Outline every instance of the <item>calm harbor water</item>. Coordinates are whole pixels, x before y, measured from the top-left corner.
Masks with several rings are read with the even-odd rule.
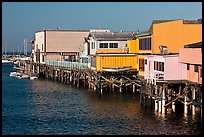
[[[13,77],[9,77],[9,73],[14,70],[12,64],[2,64],[2,135],[54,135],[52,134],[59,135],[63,134],[76,135],[98,135],[102,134],[111,135],[115,134],[118,135],[122,134],[145,135],[158,135],[162,134],[173,135],[197,135],[202,134],[202,128],[199,113],[195,116],[190,116],[184,117],[182,113],[168,113],[165,115],[157,114],[151,107],[144,108],[139,102],[139,94],[127,93],[122,94],[114,93],[105,93],[101,96],[95,92],[85,89],[72,87],[68,85],[47,80],[40,80],[18,79]]]

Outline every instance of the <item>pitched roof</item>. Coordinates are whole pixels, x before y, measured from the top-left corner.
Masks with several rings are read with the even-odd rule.
[[[202,40],[201,42],[195,43],[184,45],[184,48],[201,48],[202,46]]]
[[[135,33],[137,32],[91,32],[89,36],[90,36],[97,40],[106,40],[104,41],[108,40],[123,41],[125,41],[133,38]]]

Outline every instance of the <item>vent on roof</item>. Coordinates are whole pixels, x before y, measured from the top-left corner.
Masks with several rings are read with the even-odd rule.
[[[165,46],[161,45],[160,47],[159,45],[160,53],[161,54],[163,55],[168,54],[168,50],[167,46]]]

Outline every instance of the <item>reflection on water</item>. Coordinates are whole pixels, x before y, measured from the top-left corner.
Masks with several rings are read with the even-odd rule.
[[[2,84],[3,91],[2,96],[3,105],[2,112],[2,134],[38,134],[58,134],[56,135],[64,134],[106,134],[110,135],[115,134],[151,135],[168,134],[178,135],[183,134],[202,134],[199,116],[193,116],[184,117],[183,114],[169,113],[165,115],[160,114],[149,108],[144,108],[139,102],[139,95],[131,93],[117,94],[119,93],[105,93],[101,96],[95,92],[84,89],[73,88],[68,85],[63,84],[46,80],[36,80],[32,81],[28,80],[21,80],[9,77],[7,75],[3,75],[4,80]]]

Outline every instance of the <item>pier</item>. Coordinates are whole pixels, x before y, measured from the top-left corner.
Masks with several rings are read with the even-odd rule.
[[[132,92],[140,95],[140,103],[145,107],[150,104],[150,107],[154,109],[157,113],[166,114],[170,111],[175,113],[177,104],[183,104],[182,111],[185,116],[190,115],[196,115],[196,107],[200,108],[201,118],[202,116],[202,84],[193,83],[193,82],[179,80],[165,81],[160,81],[158,80],[153,82],[145,80],[144,78],[138,75],[138,71],[109,72],[98,72],[90,69],[86,64],[82,63],[72,62],[50,61],[44,64],[29,62],[23,62],[20,63],[23,68],[18,71],[30,72],[30,74],[35,74],[38,78],[43,79],[47,79],[59,82],[77,87],[81,87],[90,89],[93,91],[95,91],[101,95],[105,92],[118,92],[119,94],[123,92]]]

